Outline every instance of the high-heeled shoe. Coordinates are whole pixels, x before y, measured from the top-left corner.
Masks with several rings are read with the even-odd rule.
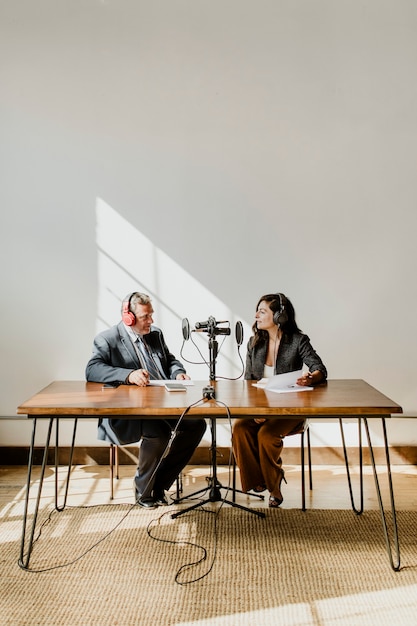
[[[285,471],[281,469],[280,475],[275,486],[274,491],[277,495],[270,495],[269,500],[269,508],[277,508],[283,503],[283,498],[280,487],[283,480],[287,483],[285,476]]]

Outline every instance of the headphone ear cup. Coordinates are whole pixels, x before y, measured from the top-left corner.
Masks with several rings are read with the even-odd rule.
[[[273,316],[273,320],[274,324],[278,325],[282,325],[286,323],[288,320],[288,316],[285,310],[285,308],[281,308],[280,311],[276,311]]]
[[[285,309],[280,313],[279,318],[279,324],[281,325],[285,324],[288,320],[288,316],[285,310]]]
[[[129,301],[125,301],[123,304],[122,317],[122,321],[128,326],[132,326],[136,323],[136,318],[134,314],[129,309]]]

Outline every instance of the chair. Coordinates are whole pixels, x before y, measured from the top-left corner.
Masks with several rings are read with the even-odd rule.
[[[301,435],[301,476],[302,498],[302,511],[306,511],[305,474],[305,439],[307,439],[307,451],[309,475],[309,488],[311,492],[313,490],[312,475],[311,452],[310,432],[309,427],[310,427],[309,420],[306,420],[304,428],[301,433],[295,433]],[[236,461],[234,456],[232,453],[232,486],[233,500],[235,502],[237,489],[236,488]],[[259,497],[264,500],[264,496],[256,493],[251,493],[247,495]],[[292,437],[296,435],[288,435]]]
[[[110,441],[109,454],[110,483],[110,499],[114,499],[114,479],[119,479],[119,451],[121,447],[124,451],[132,460],[136,465],[138,462],[138,458],[128,450],[125,446],[117,445],[111,442]],[[177,477],[176,484],[176,498],[178,499],[183,491],[182,473]]]

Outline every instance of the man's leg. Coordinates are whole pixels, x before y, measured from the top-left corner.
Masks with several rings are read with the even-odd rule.
[[[156,473],[156,477],[154,483],[154,491],[158,496],[165,491],[169,489],[183,469],[189,462],[196,448],[200,442],[206,429],[206,424],[205,419],[184,419],[180,425],[167,455],[162,461]],[[176,421],[171,421],[173,429]]]
[[[142,422],[142,438],[139,450],[139,459],[134,481],[137,495],[137,499],[146,500],[151,500],[158,466],[170,440],[171,434],[171,427],[165,420],[148,420],[144,419]]]

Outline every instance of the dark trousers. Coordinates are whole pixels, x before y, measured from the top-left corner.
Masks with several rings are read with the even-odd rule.
[[[206,429],[206,423],[204,419],[195,419],[189,418],[182,421],[167,453],[167,447],[177,420],[162,420],[158,419],[152,420],[141,420],[142,435],[139,453],[139,460],[135,478],[136,491],[140,497],[150,497],[153,491],[159,492],[170,488],[180,473],[189,462],[194,451],[200,442]]]

